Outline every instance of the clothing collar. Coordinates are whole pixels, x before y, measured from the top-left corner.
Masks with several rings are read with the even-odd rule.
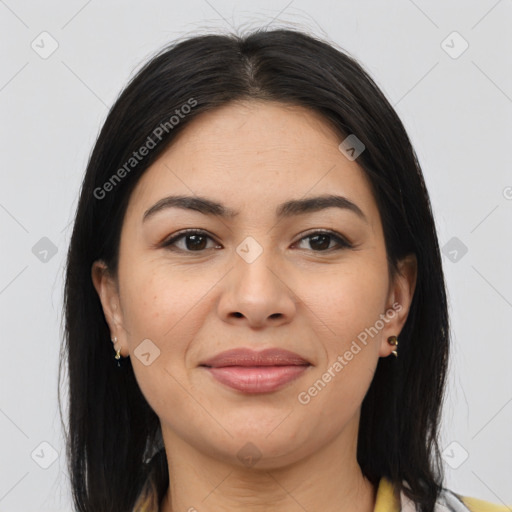
[[[417,509],[413,501],[405,495],[403,491],[399,492],[387,478],[384,477],[380,479],[376,497],[374,512],[417,512]],[[443,489],[438,497],[435,505],[434,512],[470,512],[470,510],[464,503],[460,497],[448,489]]]
[[[377,491],[374,512],[417,512],[415,505],[403,492],[399,492],[387,478],[384,477],[380,479]],[[133,512],[159,512],[159,498],[154,478],[154,472],[151,471],[137,499]],[[470,512],[459,497],[455,494],[448,490],[443,489],[436,503],[434,512]]]

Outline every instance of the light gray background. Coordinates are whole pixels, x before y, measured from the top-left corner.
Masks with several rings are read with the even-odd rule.
[[[360,60],[393,104],[408,130],[424,171],[437,222],[449,292],[453,342],[453,355],[443,425],[443,438],[448,486],[457,492],[512,505],[512,435],[511,321],[512,305],[512,179],[510,151],[512,136],[511,0],[436,2],[401,0],[390,2],[297,0],[269,1],[193,0],[186,2],[82,1],[54,2],[0,0],[0,36],[2,57],[0,71],[1,146],[0,231],[2,242],[0,273],[1,350],[0,366],[0,511],[66,511],[72,509],[57,404],[57,362],[61,335],[62,275],[78,190],[95,137],[119,91],[147,57],[178,36],[210,31],[254,28],[266,24],[306,29],[335,42]],[[40,53],[50,49],[51,40],[41,32],[46,31],[58,42],[58,49],[45,60],[31,48],[32,41]],[[41,253],[48,241],[38,242],[46,236],[57,249],[56,255]],[[463,47],[454,30],[470,45],[465,52],[453,58]]]

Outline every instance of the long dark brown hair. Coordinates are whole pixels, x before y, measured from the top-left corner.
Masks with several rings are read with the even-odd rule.
[[[69,372],[67,454],[74,504],[79,512],[125,512],[131,510],[146,476],[146,461],[161,439],[159,419],[146,401],[137,384],[129,358],[121,372],[116,366],[109,329],[91,278],[92,262],[101,259],[116,276],[121,226],[130,195],[141,176],[193,118],[234,100],[261,99],[305,107],[318,113],[340,133],[340,140],[353,133],[367,148],[356,160],[370,180],[382,220],[390,275],[397,273],[397,262],[407,254],[415,253],[418,264],[417,284],[408,317],[400,336],[400,358],[380,358],[373,381],[362,403],[357,456],[364,475],[375,485],[384,475],[418,504],[422,512],[431,512],[443,482],[438,443],[438,431],[449,345],[449,323],[442,263],[430,202],[418,160],[400,118],[366,71],[349,54],[324,41],[297,30],[257,30],[243,37],[236,35],[201,35],[178,41],[163,49],[140,69],[113,104],[95,144],[83,179],[67,260],[65,283],[65,338],[62,345],[59,385],[64,362]],[[169,476],[164,456],[158,466],[159,497],[165,492]],[[126,168],[133,153],[145,144],[154,146],[145,157]],[[177,123],[170,121],[178,109],[183,114]]]

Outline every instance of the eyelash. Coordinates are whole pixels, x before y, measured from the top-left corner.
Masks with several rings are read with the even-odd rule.
[[[318,231],[311,232],[299,239],[297,243],[309,238],[311,238],[315,235],[327,235],[338,244],[338,248],[334,248],[318,251],[311,250],[316,253],[326,253],[346,249],[350,249],[354,247],[348,240],[335,231],[327,230],[316,230]],[[188,235],[201,235],[214,240],[207,232],[195,229],[188,229],[179,232],[162,243],[161,247],[166,248],[172,251],[190,253],[201,253],[207,250],[207,249],[196,251],[181,249],[172,246],[174,243]]]

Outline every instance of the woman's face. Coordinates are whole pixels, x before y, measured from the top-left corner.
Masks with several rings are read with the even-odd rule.
[[[345,435],[350,450],[354,448],[361,403],[370,384],[379,358],[389,356],[393,348],[387,342],[388,336],[399,335],[408,311],[415,283],[414,261],[403,267],[403,274],[390,283],[380,216],[368,182],[356,160],[350,161],[338,147],[342,140],[316,113],[276,103],[251,101],[230,104],[195,118],[140,179],[131,197],[122,228],[117,284],[97,264],[92,275],[111,329],[123,356],[130,356],[137,381],[148,402],[159,417],[166,445],[183,446],[239,466],[257,458],[259,467],[271,468],[298,461]],[[237,368],[213,371],[201,364],[221,352],[239,348],[259,350],[276,348],[295,352],[310,365],[271,369]],[[340,196],[353,203],[352,207],[329,206],[305,209],[281,206],[290,201],[307,201],[320,196]],[[155,205],[170,195],[204,199],[204,212],[168,204],[147,213]],[[218,203],[235,216],[216,214],[206,201]],[[165,243],[187,228],[202,232],[176,238],[172,244]],[[291,381],[280,380],[283,374],[296,376]],[[214,377],[225,374],[232,384]],[[272,370],[274,377],[259,379]]]

